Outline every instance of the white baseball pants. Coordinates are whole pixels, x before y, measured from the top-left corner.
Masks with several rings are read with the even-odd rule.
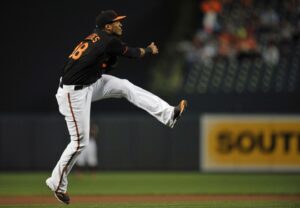
[[[164,124],[171,127],[174,121],[172,120],[174,108],[160,98],[145,90],[134,85],[125,79],[121,79],[108,75],[103,75],[98,81],[87,87],[80,90],[75,91],[74,86],[66,85],[58,89],[56,96],[60,112],[65,118],[70,136],[71,141],[70,142],[62,154],[56,166],[53,171],[50,179],[52,187],[54,187],[52,191],[61,192],[66,193],[68,184],[67,177],[72,168],[75,163],[77,158],[80,153],[89,143],[90,123],[90,116],[91,102],[108,98],[125,98],[138,107],[146,111]]]

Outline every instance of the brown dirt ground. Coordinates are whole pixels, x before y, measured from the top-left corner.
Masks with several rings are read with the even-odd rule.
[[[300,195],[150,195],[134,195],[136,196],[128,195],[113,195],[109,196],[103,195],[95,196],[88,195],[84,196],[71,196],[71,203],[114,203],[137,202],[141,203],[146,202],[175,202],[208,201],[296,201],[300,202]],[[0,205],[9,204],[53,204],[58,203],[54,196],[0,196]]]

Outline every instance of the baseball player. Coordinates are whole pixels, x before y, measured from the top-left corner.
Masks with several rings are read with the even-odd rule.
[[[88,144],[89,140],[91,103],[102,99],[113,98],[125,98],[138,107],[146,111],[164,124],[172,128],[181,116],[187,106],[187,101],[182,99],[177,106],[171,106],[160,98],[145,90],[136,86],[127,80],[118,78],[105,73],[115,67],[119,56],[130,58],[141,58],[145,56],[158,54],[158,48],[153,42],[145,48],[138,48],[130,47],[121,41],[122,29],[122,21],[127,16],[119,16],[114,10],[107,10],[101,12],[96,19],[96,27],[93,33],[80,42],[69,56],[61,77],[58,90],[56,96],[60,112],[65,118],[70,136],[70,142],[62,154],[50,177],[46,181],[46,185],[54,192],[54,196],[61,202],[66,204],[70,204],[70,198],[67,192],[68,181],[67,177],[76,161],[79,154]]]

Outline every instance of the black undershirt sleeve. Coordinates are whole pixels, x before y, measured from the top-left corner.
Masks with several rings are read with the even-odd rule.
[[[113,39],[107,47],[107,51],[109,55],[124,56],[124,57],[133,58],[141,58],[141,53],[140,48],[136,48],[127,46],[126,44],[117,39]]]

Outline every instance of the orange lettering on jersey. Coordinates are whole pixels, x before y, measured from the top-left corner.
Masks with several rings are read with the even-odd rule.
[[[74,50],[70,56],[68,57],[73,59],[75,60],[79,59],[82,55],[84,51],[88,48],[89,45],[88,42],[81,42]]]
[[[100,38],[97,33],[94,33],[90,35],[85,39],[90,40],[94,43],[98,41],[99,39],[100,41]]]

